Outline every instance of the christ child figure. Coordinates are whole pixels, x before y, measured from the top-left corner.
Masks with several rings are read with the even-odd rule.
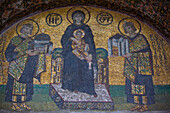
[[[76,30],[75,30],[73,34],[74,37],[69,38],[73,41],[72,44],[72,49],[73,47],[72,53],[76,55],[79,59],[83,60],[87,60],[87,61],[89,64],[89,69],[92,69],[92,65],[91,67],[92,61],[92,55],[88,53],[89,49],[89,45],[85,43],[85,40],[84,42],[83,38],[85,35],[84,31],[80,29]]]

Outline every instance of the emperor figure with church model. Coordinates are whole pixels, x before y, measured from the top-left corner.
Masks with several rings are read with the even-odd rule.
[[[29,110],[32,108],[25,103],[32,100],[33,90],[33,78],[37,78],[40,82],[40,74],[45,71],[45,54],[43,53],[37,53],[32,45],[36,41],[32,39],[31,38],[32,32],[34,28],[33,24],[31,23],[25,23],[27,24],[23,24],[20,31],[20,35],[13,37],[10,42],[5,52],[5,56],[8,62],[9,62],[8,79],[5,92],[6,98],[5,96],[5,101],[12,102],[11,109],[19,111],[22,111],[22,107],[27,109]],[[36,35],[37,39],[43,38],[39,36],[43,34],[38,34],[40,35]],[[35,43],[34,46],[36,46]]]

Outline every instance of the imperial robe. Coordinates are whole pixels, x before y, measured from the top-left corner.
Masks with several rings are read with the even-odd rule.
[[[8,79],[5,92],[6,98],[5,96],[5,101],[13,102],[14,103],[18,103],[30,101],[32,99],[33,91],[33,77],[34,77],[40,80],[40,73],[45,71],[45,57],[44,55],[40,55],[30,56],[27,54],[26,55],[26,50],[27,50],[31,49],[30,44],[32,41],[31,39],[27,39],[17,36],[12,38],[5,52],[5,56],[8,62],[9,62]]]
[[[155,103],[154,98],[154,90],[152,77],[153,75],[153,68],[152,59],[152,55],[151,51],[150,46],[144,35],[139,34],[133,38],[129,38],[130,43],[129,44],[129,51],[132,55],[128,58],[125,59],[124,72],[125,77],[126,75],[126,83],[125,92],[127,95],[127,102],[137,104],[143,104],[148,105],[153,104]]]

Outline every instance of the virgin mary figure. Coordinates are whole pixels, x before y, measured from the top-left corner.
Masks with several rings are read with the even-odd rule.
[[[86,93],[92,95],[94,95],[94,97],[97,97],[94,86],[94,70],[98,70],[97,69],[96,50],[92,32],[89,26],[85,24],[84,23],[85,15],[83,11],[77,10],[76,11],[72,13],[73,24],[69,25],[65,31],[65,32],[62,37],[61,42],[63,49],[62,55],[64,59],[63,77],[62,82],[62,87],[63,89],[67,89],[70,91],[81,92]],[[92,68],[89,68],[89,66],[88,59],[81,59],[74,54],[73,51],[72,44],[74,43],[72,39],[71,41],[71,37],[74,37],[74,31],[78,30],[78,29],[82,30],[85,34],[85,35],[83,38],[84,42],[89,45],[89,49],[88,51],[92,56]]]

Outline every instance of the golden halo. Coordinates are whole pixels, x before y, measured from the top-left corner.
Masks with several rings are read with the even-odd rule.
[[[26,19],[17,24],[16,29],[17,34],[18,34],[20,37],[22,33],[20,31],[24,24],[32,24],[34,26],[32,32],[32,34],[28,36],[30,37],[34,37],[39,31],[39,27],[38,23],[31,19]]]
[[[31,19],[26,19],[17,24],[16,29],[17,34],[20,36],[21,36],[21,32],[20,31],[23,25],[26,24],[32,24],[34,26],[32,32],[32,34],[28,36],[30,37],[34,37],[39,31],[39,27],[38,23]]]
[[[125,21],[128,22],[132,22],[134,25],[136,29],[135,33],[136,32],[138,35],[140,33],[141,29],[141,24],[136,20],[132,18],[125,18],[121,20],[118,25],[118,29],[120,33],[126,36],[128,36],[125,32],[123,26],[123,25]]]
[[[73,12],[77,11],[75,10],[79,10],[83,12],[84,12],[85,16],[84,23],[86,24],[90,19],[90,13],[86,8],[82,7],[73,7],[69,9],[67,13],[67,19],[72,25],[73,23],[72,16]]]
[[[82,33],[82,37],[81,37],[82,39],[85,35],[85,32],[83,30],[79,29],[78,29],[74,31],[73,34],[74,37],[77,38],[76,33],[77,31],[81,31]]]

